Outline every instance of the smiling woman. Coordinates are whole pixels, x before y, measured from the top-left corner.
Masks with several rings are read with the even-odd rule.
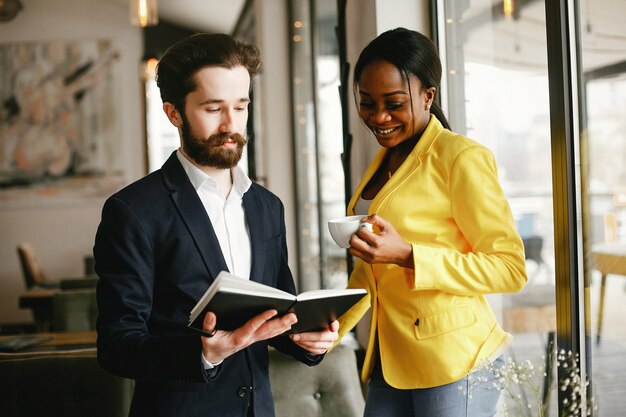
[[[430,118],[429,110],[436,91],[435,87],[422,88],[422,82],[414,75],[406,76],[394,65],[387,61],[381,60],[365,67],[360,75],[358,91],[360,97],[359,108],[359,115],[364,122],[375,135],[381,146],[388,147],[393,147],[401,142],[405,137],[420,135],[428,123]]]
[[[471,139],[451,131],[435,99],[442,73],[441,64],[434,44],[422,34],[402,27],[384,32],[366,46],[355,65],[354,80],[359,99],[359,116],[382,147],[368,167],[348,206],[348,214],[362,214],[373,227],[373,232],[362,228],[350,238],[349,254],[359,258],[349,280],[349,287],[367,289],[370,297],[340,318],[340,333],[344,334],[354,327],[370,307],[371,311],[368,347],[361,375],[363,382],[369,381],[365,416],[420,415],[456,417],[494,415],[500,392],[492,386],[496,377],[478,368],[484,362],[500,367],[511,338],[498,324],[486,298],[487,294],[519,291],[526,283],[523,243],[515,227],[509,204],[498,181],[496,165],[491,152]],[[470,379],[479,381],[470,391],[458,389],[469,386]]]
[[[432,86],[424,89],[420,80],[414,74],[408,75],[402,72],[393,64],[384,60],[380,60],[364,67],[358,82],[358,92],[360,97],[359,108],[359,115],[361,119],[372,132],[380,145],[390,150],[380,171],[392,175],[400,166],[430,121],[430,108],[435,96],[436,88]]]

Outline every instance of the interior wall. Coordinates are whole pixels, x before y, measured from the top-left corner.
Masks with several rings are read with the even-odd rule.
[[[30,0],[22,1],[24,8],[14,20],[0,23],[0,43],[60,40],[112,39],[120,52],[119,67],[119,94],[116,113],[123,139],[121,153],[128,183],[144,175],[144,141],[141,119],[142,106],[139,73],[139,63],[142,56],[142,37],[141,30],[129,24],[127,6],[93,0]],[[18,309],[18,296],[25,288],[16,251],[17,242],[28,241],[35,247],[43,267],[50,277],[79,276],[83,273],[83,256],[91,254],[96,230],[104,197],[82,200],[78,203],[60,201],[50,206],[0,209],[0,324],[28,322],[32,320],[31,311]]]

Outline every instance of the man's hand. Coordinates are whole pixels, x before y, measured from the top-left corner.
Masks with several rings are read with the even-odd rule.
[[[325,330],[318,332],[310,332],[290,335],[292,341],[302,348],[313,354],[320,355],[326,353],[333,345],[338,338],[339,323],[335,320]]]
[[[278,318],[273,318],[277,315],[277,310],[267,310],[251,319],[242,326],[232,331],[215,331],[217,320],[216,315],[208,311],[204,318],[203,325],[203,331],[210,334],[214,334],[214,337],[201,337],[202,343],[202,353],[206,360],[211,363],[219,363],[224,359],[258,341],[270,339],[286,332],[292,328],[290,327],[298,321],[294,313],[290,313]]]

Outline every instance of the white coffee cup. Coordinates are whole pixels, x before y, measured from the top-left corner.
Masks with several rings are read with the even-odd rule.
[[[351,246],[349,242],[352,235],[358,231],[360,227],[367,228],[371,233],[372,229],[372,223],[362,222],[359,220],[367,216],[365,215],[356,215],[352,216],[348,216],[334,219],[328,221],[328,225],[330,233],[335,242],[342,248],[347,248]]]

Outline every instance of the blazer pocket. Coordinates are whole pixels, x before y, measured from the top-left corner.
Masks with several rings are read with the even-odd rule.
[[[414,325],[416,339],[426,339],[438,336],[471,326],[476,322],[476,317],[471,305],[467,304],[422,316],[417,318]]]

